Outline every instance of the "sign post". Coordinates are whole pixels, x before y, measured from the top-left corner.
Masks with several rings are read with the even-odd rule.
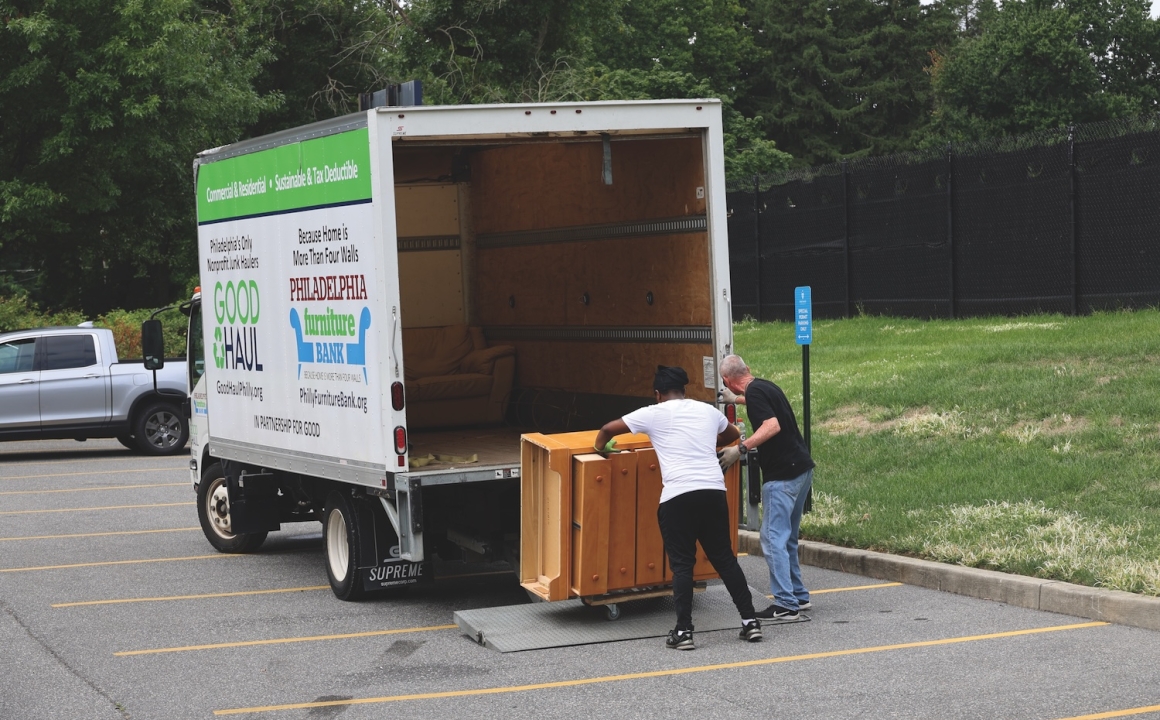
[[[812,456],[810,425],[809,351],[812,340],[812,294],[810,286],[795,287],[795,331],[796,341],[802,348],[803,406],[803,435],[807,450]],[[808,512],[812,507],[812,487],[805,503],[805,511]]]

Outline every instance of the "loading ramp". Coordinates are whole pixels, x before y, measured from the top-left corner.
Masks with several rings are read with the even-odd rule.
[[[454,620],[464,634],[479,644],[503,653],[640,639],[665,637],[675,624],[675,611],[672,596],[618,603],[619,618],[610,622],[604,606],[586,606],[579,598],[556,602],[544,602],[460,611],[454,614]],[[738,629],[741,621],[726,589],[722,584],[714,584],[693,596],[693,619],[696,633]],[[770,600],[750,586],[754,606],[760,609],[768,605]]]

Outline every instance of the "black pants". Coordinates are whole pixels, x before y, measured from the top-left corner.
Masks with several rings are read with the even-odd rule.
[[[700,490],[681,494],[658,506],[658,520],[670,566],[673,572],[674,598],[677,615],[677,630],[692,630],[693,569],[696,561],[696,545],[699,540],[708,558],[723,581],[743,619],[755,618],[755,612],[747,581],[732,550],[730,535],[730,520],[725,491]]]

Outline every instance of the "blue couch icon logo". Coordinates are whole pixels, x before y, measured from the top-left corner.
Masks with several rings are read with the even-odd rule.
[[[371,324],[371,314],[369,308],[363,307],[356,327],[353,315],[341,315],[328,308],[324,314],[312,314],[305,308],[301,317],[296,308],[290,308],[289,321],[295,333],[299,380],[303,363],[362,365],[364,381],[369,383],[366,367],[366,349],[367,331]],[[334,342],[334,336],[351,337],[357,335],[357,342]],[[320,336],[320,342],[309,339]]]

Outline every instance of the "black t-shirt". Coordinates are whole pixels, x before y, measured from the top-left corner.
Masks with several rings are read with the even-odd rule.
[[[754,379],[747,386],[744,393],[749,421],[754,433],[770,418],[776,417],[781,429],[777,434],[759,446],[759,460],[763,481],[793,479],[815,467],[798,427],[794,413],[783,391],[774,383],[760,379]]]

